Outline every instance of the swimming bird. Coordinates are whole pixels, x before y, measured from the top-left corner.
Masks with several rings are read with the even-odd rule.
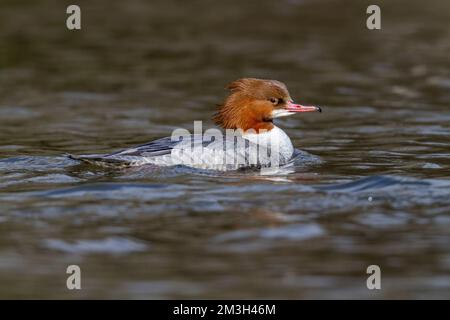
[[[242,78],[227,84],[229,94],[213,117],[215,124],[223,130],[208,129],[204,134],[191,134],[186,130],[179,129],[174,131],[171,136],[109,154],[81,155],[69,155],[71,159],[102,165],[116,165],[135,166],[149,164],[164,166],[185,165],[190,167],[225,171],[251,167],[262,168],[287,165],[294,155],[294,148],[288,135],[273,123],[274,119],[304,112],[322,111],[320,107],[314,106],[307,106],[294,103],[285,84],[279,81],[253,78]]]

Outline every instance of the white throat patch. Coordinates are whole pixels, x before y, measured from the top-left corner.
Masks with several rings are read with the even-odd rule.
[[[294,112],[291,112],[285,109],[276,109],[272,111],[271,116],[273,118],[277,118],[282,117],[289,116],[294,114]]]

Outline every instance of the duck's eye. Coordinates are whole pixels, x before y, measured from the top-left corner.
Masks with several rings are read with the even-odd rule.
[[[279,103],[279,100],[276,98],[273,97],[269,99],[270,102],[275,105]]]

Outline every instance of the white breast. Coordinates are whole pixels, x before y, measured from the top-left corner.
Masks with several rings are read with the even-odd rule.
[[[243,137],[253,142],[258,144],[267,146],[268,144],[272,145],[273,150],[275,150],[279,153],[280,157],[280,163],[285,163],[289,161],[292,157],[294,150],[292,143],[288,135],[281,129],[275,126],[274,126],[272,130],[257,134],[256,133],[244,134]]]

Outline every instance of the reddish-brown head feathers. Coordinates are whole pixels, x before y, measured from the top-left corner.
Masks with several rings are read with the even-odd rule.
[[[253,129],[259,132],[260,129],[270,130],[273,128],[272,117],[273,110],[279,108],[283,108],[290,99],[289,92],[284,84],[275,80],[267,80],[251,78],[245,78],[234,81],[225,87],[230,90],[230,94],[219,108],[213,119],[217,125],[225,129],[241,129],[245,131]]]

